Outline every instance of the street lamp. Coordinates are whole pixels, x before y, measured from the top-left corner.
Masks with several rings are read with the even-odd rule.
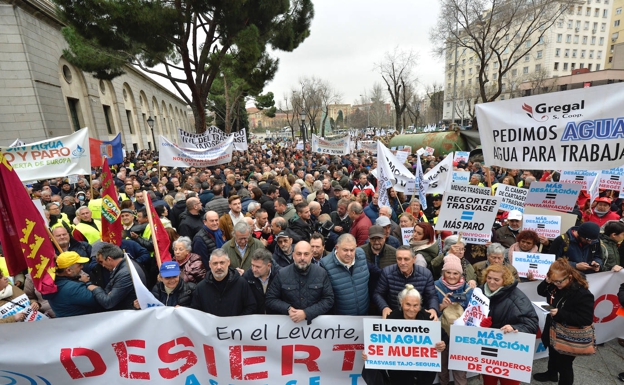
[[[307,135],[305,126],[306,114],[305,112],[301,111],[300,113],[301,125],[301,129],[300,129],[303,142],[303,151],[305,155],[306,143],[306,137]]]
[[[147,120],[147,123],[149,127],[151,130],[152,140],[153,138],[154,151],[156,148],[156,144],[153,127],[154,127],[154,120],[150,115]]]

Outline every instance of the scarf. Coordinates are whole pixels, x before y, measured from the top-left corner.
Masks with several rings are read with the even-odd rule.
[[[509,256],[513,255],[513,252],[524,252],[520,249],[518,241],[510,246],[508,253],[508,257]],[[538,245],[534,245],[529,252],[530,253],[536,253],[538,250]]]
[[[504,286],[502,286],[495,291],[493,292],[491,291],[486,283],[484,286],[484,290],[483,290],[486,297],[490,298],[500,291]]]
[[[460,276],[460,280],[455,284],[449,284],[442,276],[441,280],[442,284],[449,289],[449,290],[454,291],[463,287],[465,283],[465,280],[463,276]]]
[[[410,246],[414,252],[420,251],[426,249],[432,245],[434,243],[428,243],[428,240],[423,240],[419,241],[410,241]]]
[[[10,284],[2,290],[0,292],[0,300],[8,298],[12,296],[13,294],[13,292],[12,285]]]
[[[221,229],[218,229],[214,231],[206,227],[207,232],[212,235],[215,239],[216,245],[217,248],[221,248],[225,243]]]

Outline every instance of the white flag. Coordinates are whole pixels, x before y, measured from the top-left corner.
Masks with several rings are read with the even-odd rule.
[[[437,164],[434,168],[424,175],[424,179],[428,182],[428,186],[427,193],[432,194],[440,194],[445,192],[447,181],[452,174],[453,168],[453,153],[451,152],[445,157],[443,161]]]
[[[377,151],[378,157],[377,166],[377,178],[378,206],[386,205],[384,206],[390,206],[388,194],[386,190],[394,185],[394,178],[391,176],[393,175],[390,169],[387,159],[384,155],[387,148],[380,142],[382,141],[377,141]]]
[[[426,193],[428,185],[428,181],[425,179],[422,171],[421,158],[419,155],[417,159],[416,179],[415,184],[417,189],[422,210],[426,210],[427,206]]]
[[[589,189],[590,201],[590,206],[599,195],[599,188],[601,176],[601,172],[599,172],[594,179]]]
[[[143,310],[148,308],[160,306],[166,306],[157,299],[154,296],[144,285],[140,278],[132,261],[127,254],[125,254],[126,262],[130,271],[133,282],[134,289],[141,309]]]

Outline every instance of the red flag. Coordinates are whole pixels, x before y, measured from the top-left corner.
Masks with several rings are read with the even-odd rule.
[[[2,221],[0,228],[0,241],[10,275],[16,275],[27,268],[31,269],[31,274],[35,288],[43,294],[55,293],[57,289],[54,281],[55,269],[55,250],[47,232],[46,227],[40,213],[32,202],[22,183],[7,159],[0,152],[0,214]]]
[[[90,138],[89,137],[89,142],[91,161],[91,166],[94,167],[102,167],[103,163],[102,158],[103,158],[100,154],[100,147],[103,143],[104,142],[96,139]]]
[[[150,196],[147,191],[144,191],[146,206],[148,206],[148,218],[150,222],[150,226],[152,227],[152,239],[155,247],[155,251],[159,267],[162,262],[171,261],[172,259],[169,249],[170,245],[170,241],[169,236],[164,227],[154,207]]]
[[[102,240],[119,246],[121,245],[122,237],[122,227],[120,214],[121,214],[118,202],[118,198],[115,185],[108,164],[108,160],[106,157],[103,162],[102,173],[102,211],[101,215],[102,221]]]

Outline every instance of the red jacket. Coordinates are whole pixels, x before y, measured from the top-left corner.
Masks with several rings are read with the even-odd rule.
[[[607,222],[610,221],[616,221],[620,220],[620,216],[615,212],[614,211],[610,211],[602,217],[597,216],[592,209],[592,214],[590,215],[584,214],[583,217],[583,222],[589,222],[587,221],[593,222],[597,224],[601,227]]]
[[[372,223],[368,217],[368,216],[363,213],[353,221],[350,231],[350,234],[356,238],[356,243],[358,247],[364,245],[369,238],[368,233],[369,229],[372,225]]]

